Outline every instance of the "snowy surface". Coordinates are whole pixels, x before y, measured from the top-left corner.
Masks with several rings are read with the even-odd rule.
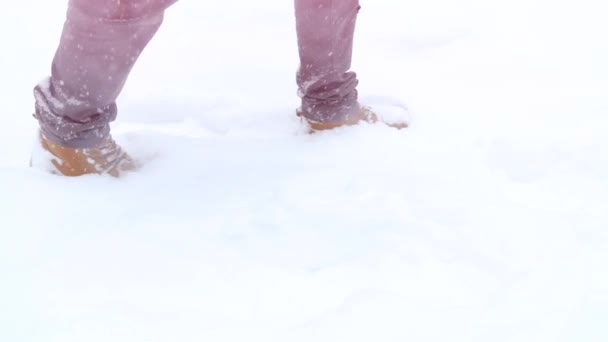
[[[364,126],[309,136],[304,134],[293,112],[298,102],[294,83],[297,58],[291,0],[182,1],[168,12],[165,25],[139,62],[120,100],[121,116],[114,126],[115,137],[146,167],[120,181],[104,177],[60,178],[28,167],[36,130],[31,92],[33,85],[47,75],[62,24],[66,1],[14,0],[0,14],[0,277],[0,342],[325,341],[608,342],[608,29],[604,0],[424,1],[364,0],[359,23],[354,68],[361,76],[360,94],[372,104],[407,103],[415,121],[405,133],[378,126]]]

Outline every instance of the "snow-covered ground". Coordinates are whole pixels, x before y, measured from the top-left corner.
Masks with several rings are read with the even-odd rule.
[[[147,162],[141,171],[119,180],[104,177],[60,178],[27,167],[36,132],[30,88],[47,74],[62,24],[66,1],[19,0],[3,7],[0,22],[0,342],[325,341],[608,342],[608,23],[603,0],[516,0],[505,2],[481,0],[362,0],[354,65],[361,77],[360,91],[365,102],[380,107],[403,102],[410,107],[414,123],[406,132],[366,125],[309,136],[303,133],[293,111],[298,102],[294,82],[297,59],[291,0],[181,1],[168,12],[165,25],[142,58],[120,100],[121,116],[114,126],[115,137],[136,157]]]

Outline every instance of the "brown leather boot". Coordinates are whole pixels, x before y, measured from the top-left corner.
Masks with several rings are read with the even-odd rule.
[[[44,156],[34,156],[33,158],[37,157],[50,159],[50,171],[53,173],[68,176],[80,176],[90,174],[108,174],[114,177],[118,177],[127,171],[134,170],[137,166],[133,159],[125,153],[117,143],[110,137],[106,138],[97,146],[93,148],[70,148],[60,146],[50,141],[42,134],[40,134],[40,142],[42,149],[51,154]]]
[[[403,129],[408,127],[407,121],[389,122],[383,120],[368,107],[361,107],[358,115],[352,116],[345,121],[333,122],[319,122],[306,118],[305,113],[300,109],[297,110],[297,114],[308,126],[310,130],[310,134],[319,131],[329,130],[345,126],[353,126],[363,122],[374,124],[380,122],[390,127],[398,129]]]

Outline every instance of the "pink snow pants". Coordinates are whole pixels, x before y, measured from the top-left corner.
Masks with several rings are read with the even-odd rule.
[[[129,74],[141,53],[162,24],[164,11],[178,0],[70,0],[65,23],[59,46],[52,64],[51,77],[34,88],[36,108],[35,116],[39,121],[42,133],[49,139],[62,146],[77,148],[93,147],[110,134],[109,123],[117,117],[116,100],[127,80]],[[334,122],[343,120],[358,110],[356,86],[358,82],[355,72],[350,72],[354,29],[359,6],[359,0],[294,0],[300,61],[297,83],[302,101],[302,109],[309,119],[321,122]]]

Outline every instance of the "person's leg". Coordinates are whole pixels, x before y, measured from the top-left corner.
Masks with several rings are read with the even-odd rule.
[[[300,114],[310,121],[325,123],[340,123],[350,121],[353,116],[358,116],[360,109],[357,100],[357,93],[356,88],[358,81],[355,73],[350,71],[353,46],[353,37],[357,15],[360,8],[358,0],[295,0],[295,6],[297,30],[300,59],[300,66],[297,76],[297,81],[302,102]]]
[[[35,117],[39,120],[42,135],[52,143],[67,148],[94,148],[109,136],[109,123],[115,119],[117,113],[116,100],[136,60],[162,23],[164,10],[177,0],[70,0],[66,20],[58,49],[52,64],[52,76],[35,88],[36,110]]]

